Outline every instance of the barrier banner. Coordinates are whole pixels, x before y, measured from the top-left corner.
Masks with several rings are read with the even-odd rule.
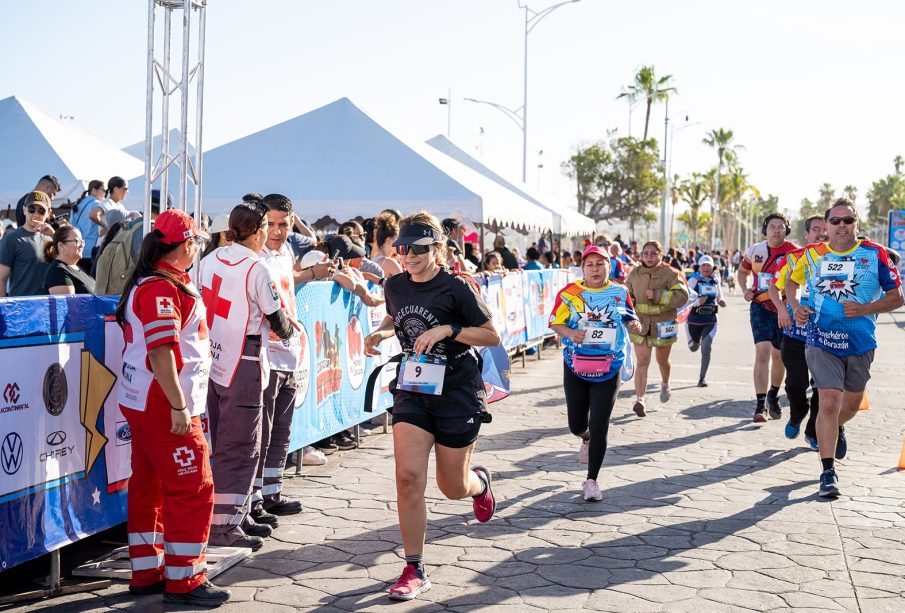
[[[554,284],[554,273],[559,271],[527,271],[522,275],[523,283],[523,294],[525,298],[525,308],[526,336],[529,341],[539,339],[552,332],[548,326],[548,319],[553,308],[556,294],[553,290]]]
[[[128,476],[130,432],[106,425],[106,403],[114,387],[117,376],[103,364],[112,349],[104,316],[112,316],[116,299],[89,296],[0,299],[0,360],[4,365],[0,380],[0,564],[3,570],[120,523],[126,520],[126,500],[123,475]],[[122,347],[118,328],[114,325],[116,338]]]

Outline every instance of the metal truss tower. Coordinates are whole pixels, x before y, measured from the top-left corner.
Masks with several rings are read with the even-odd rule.
[[[206,0],[149,0],[146,111],[144,222],[146,235],[150,230],[151,189],[159,179],[162,211],[166,208],[166,194],[175,193],[174,206],[193,215],[197,224],[201,223],[202,134]],[[175,74],[171,47],[174,15],[181,11],[182,23],[182,34],[180,74]],[[179,98],[180,105],[179,124],[181,138],[179,143],[170,143],[170,114],[171,100],[174,96]],[[160,110],[160,151],[154,152],[154,120],[156,100]],[[193,110],[195,115],[194,128],[194,155],[190,155],[188,143],[189,117]],[[156,20],[160,12],[163,20],[162,48],[157,49]],[[179,170],[178,186],[168,185],[168,170],[175,165]],[[194,202],[188,202],[188,183],[194,186]],[[197,36],[193,39],[194,28]]]

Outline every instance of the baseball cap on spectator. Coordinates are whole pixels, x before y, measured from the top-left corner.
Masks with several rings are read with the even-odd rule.
[[[51,209],[51,200],[48,194],[40,191],[34,191],[29,193],[25,203],[25,207],[32,204],[37,204],[41,206],[49,213]]]
[[[180,243],[195,237],[199,237],[206,240],[210,240],[210,235],[196,227],[194,218],[183,211],[176,209],[170,209],[160,214],[155,223],[155,232],[161,235],[160,243],[171,244]]]
[[[228,231],[229,214],[220,214],[213,218],[210,226],[208,231],[212,235],[216,233]]]
[[[341,257],[346,260],[365,257],[365,250],[361,247],[352,242],[350,238],[344,235],[335,235],[327,242],[329,253],[333,256]]]
[[[323,252],[315,249],[308,252],[302,257],[299,263],[302,269],[308,268],[324,261],[325,255]]]
[[[153,212],[158,213],[160,212],[160,189],[152,189],[151,196],[151,207]],[[172,197],[168,191],[167,196],[166,209],[172,208],[173,204]]]
[[[582,262],[586,257],[592,254],[596,254],[601,256],[609,261],[610,257],[610,254],[602,248],[595,245],[592,245],[584,250],[581,257]]]
[[[714,266],[714,261],[711,256],[707,255],[703,255],[698,261],[698,266],[707,265]]]

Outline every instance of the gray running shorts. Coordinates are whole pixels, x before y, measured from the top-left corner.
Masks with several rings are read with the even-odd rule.
[[[816,388],[821,389],[839,389],[853,393],[863,392],[870,377],[870,367],[874,357],[874,350],[859,355],[840,357],[819,348],[808,345],[805,349],[806,361]]]

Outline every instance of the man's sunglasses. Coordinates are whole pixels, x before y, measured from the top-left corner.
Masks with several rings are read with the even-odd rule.
[[[853,216],[848,216],[844,217],[832,217],[828,219],[828,223],[835,226],[843,223],[846,225],[850,225],[854,224],[857,220],[857,218]]]
[[[396,247],[396,252],[400,255],[404,256],[411,252],[416,255],[422,255],[427,254],[430,250],[430,245],[400,245]]]
[[[28,213],[33,214],[38,213],[43,215],[47,214],[47,209],[40,206],[34,205],[29,205],[27,208]]]

